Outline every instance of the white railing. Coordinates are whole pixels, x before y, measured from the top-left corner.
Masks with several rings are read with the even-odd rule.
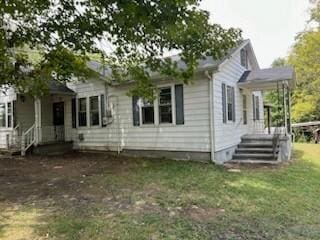
[[[20,133],[20,124],[18,124],[13,128],[11,138],[10,147],[18,147],[20,144],[21,137],[19,136],[21,136]]]
[[[27,150],[35,143],[35,139],[36,131],[35,125],[32,125],[27,131],[22,133],[21,140],[21,155],[23,156],[25,155]]]

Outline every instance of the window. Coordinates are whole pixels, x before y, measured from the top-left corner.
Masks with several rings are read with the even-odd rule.
[[[142,124],[154,124],[154,108],[153,103],[152,103],[148,101],[144,100],[141,108],[142,112]]]
[[[222,83],[222,101],[223,119],[223,123],[227,123],[227,121],[231,121],[235,122],[236,118],[235,109],[235,92],[234,87],[228,86],[226,84]]]
[[[99,97],[97,96],[92,96],[94,97],[90,97],[90,124],[91,126],[95,126],[99,125]]]
[[[172,124],[181,125],[185,124],[184,113],[184,93],[182,84],[172,86],[164,87],[159,89],[159,99],[153,102],[143,101],[140,97],[136,96],[132,96],[132,114],[133,126],[140,126],[144,124],[157,124],[167,123]]]
[[[228,86],[227,87],[227,117],[228,121],[233,121],[234,117],[233,114],[234,116],[233,109],[233,91],[232,87]]]
[[[172,99],[171,88],[164,88],[160,90],[159,99],[159,122],[162,123],[172,123]]]
[[[259,96],[255,96],[255,118],[256,120],[260,120],[260,113],[259,100]]]
[[[5,105],[4,103],[0,103],[0,127],[6,127],[6,110]]]
[[[7,127],[10,128],[12,127],[12,111],[13,113],[12,108],[12,104],[13,103],[9,102],[7,104]]]
[[[247,50],[243,49],[242,49],[240,53],[241,61],[241,65],[246,68],[248,68],[248,55]]]
[[[85,126],[87,126],[87,111],[86,98],[79,98],[78,101],[78,119],[79,125],[80,127]]]
[[[246,95],[243,95],[243,124],[246,125],[247,123],[247,99]]]

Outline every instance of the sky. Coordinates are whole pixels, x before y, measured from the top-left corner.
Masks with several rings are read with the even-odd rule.
[[[309,14],[309,0],[202,0],[201,7],[210,12],[210,21],[220,24],[224,27],[237,27],[243,30],[243,36],[246,40],[248,37],[251,41],[259,63],[262,68],[270,66],[274,59],[287,56],[290,49],[294,43],[294,40],[297,34],[305,29]]]

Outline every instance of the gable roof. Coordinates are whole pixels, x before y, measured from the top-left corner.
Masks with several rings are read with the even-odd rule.
[[[213,59],[213,57],[209,56],[199,60],[198,62],[198,66],[196,72],[202,72],[208,70],[216,70],[221,64],[227,60],[235,53],[244,47],[248,46],[252,51],[252,48],[251,43],[249,39],[245,40],[244,40],[235,47],[229,50],[228,54],[226,54],[223,58],[219,59]],[[110,68],[96,61],[89,61],[87,65],[89,68],[99,73],[101,76],[106,77],[110,76],[112,72]],[[180,55],[174,55],[169,57],[170,58],[177,63],[178,68],[184,71],[187,67],[186,63],[182,60],[181,59]],[[160,74],[155,72],[150,72],[152,78],[156,78],[160,77]],[[256,64],[257,64],[257,62],[253,52],[252,52],[253,58]]]
[[[76,93],[65,85],[65,84],[55,81],[51,81],[49,85],[49,90],[51,94],[55,94],[70,95],[75,95]]]

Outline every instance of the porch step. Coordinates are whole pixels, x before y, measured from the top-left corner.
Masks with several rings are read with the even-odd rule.
[[[32,153],[36,155],[59,155],[67,153],[72,151],[73,149],[73,142],[71,141],[66,141],[64,142],[55,142],[43,144],[37,145],[39,146],[34,146],[33,149]]]
[[[275,165],[279,164],[282,162],[275,160],[254,160],[247,159],[243,160],[231,160],[226,163],[229,164],[258,164]]]
[[[279,150],[277,147],[276,151],[276,155],[274,155],[273,138],[273,136],[265,134],[266,135],[263,134],[259,135],[246,135],[242,136],[241,141],[241,142],[238,146],[233,155],[232,161],[237,162],[243,162],[247,163],[252,162],[258,162],[262,163],[265,162],[276,161]]]
[[[18,148],[11,148],[7,149],[0,149],[0,159],[1,157],[2,156],[9,156],[20,155],[21,153],[20,149]]]
[[[273,136],[272,135],[262,134],[247,134],[249,135],[245,135],[240,138],[243,140],[253,140],[257,141],[266,140],[272,140],[273,138]]]
[[[235,153],[264,153],[268,154],[269,153],[273,153],[273,148],[240,148],[236,149]]]
[[[245,160],[274,160],[274,157],[272,153],[269,154],[265,153],[235,153],[233,156],[233,160],[240,160],[238,159]]]
[[[253,143],[268,144],[272,145],[273,138],[274,137],[270,135],[266,135],[260,134],[262,135],[245,135],[241,137],[241,142],[244,143]]]
[[[269,143],[257,142],[245,143],[241,142],[238,146],[238,148],[272,148],[273,146],[271,142]]]

